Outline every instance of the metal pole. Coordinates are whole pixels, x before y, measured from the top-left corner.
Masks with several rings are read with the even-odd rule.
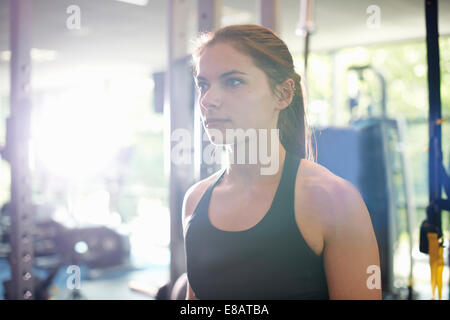
[[[429,198],[430,204],[434,203],[441,198],[442,185],[439,176],[440,167],[439,164],[442,158],[441,139],[441,127],[437,120],[441,118],[440,74],[438,19],[438,0],[425,0],[426,16],[426,37],[427,51],[428,73],[429,103]],[[441,214],[440,210],[436,210],[432,222],[437,226],[441,233]]]
[[[414,196],[414,188],[413,181],[411,178],[411,174],[409,158],[406,153],[406,146],[408,145],[407,136],[408,138],[407,124],[404,117],[397,117],[396,119],[398,136],[399,142],[403,176],[404,188],[406,205],[407,223],[407,227],[410,237],[409,241],[410,249],[410,268],[408,290],[408,300],[414,299],[414,266],[413,251],[415,240],[415,236],[414,229],[416,225],[415,217],[416,213],[416,208]]]
[[[307,76],[308,58],[310,50],[309,45],[310,40],[310,36],[314,29],[314,18],[313,20],[314,12],[314,0],[300,0],[300,12],[299,21],[296,28],[296,34],[303,37],[304,43],[304,68],[303,73],[304,83],[306,86],[306,90],[308,90],[307,81]]]
[[[166,85],[164,114],[166,122],[165,141],[167,147],[166,152],[166,164],[169,169],[169,193],[171,224],[171,233],[170,252],[171,256],[170,271],[170,293],[174,284],[178,278],[185,270],[185,263],[184,244],[182,228],[182,204],[185,193],[194,180],[194,169],[191,137],[193,132],[193,82],[189,64],[189,57],[187,53],[187,27],[188,5],[186,0],[168,0],[168,31],[169,49],[168,70],[166,79]],[[182,131],[188,134],[180,139],[172,141],[172,134],[175,130]],[[180,150],[181,146],[184,159],[177,161],[171,151],[176,149]]]
[[[195,104],[195,117],[194,121],[195,139],[195,179],[198,180],[205,179],[218,169],[216,163],[209,164],[205,162],[206,155],[204,155],[204,151],[210,144],[209,140],[204,138],[206,134],[200,119],[200,109],[197,104],[198,100],[196,95]],[[216,30],[220,27],[221,17],[221,8],[222,0],[198,0],[198,32],[208,32]],[[214,159],[208,159],[212,161]]]
[[[268,28],[272,30],[278,34],[279,32],[279,0],[261,0],[258,2],[259,6],[259,21],[261,25]]]
[[[338,122],[338,118],[339,90],[339,85],[337,69],[337,55],[336,51],[331,51],[329,54],[331,62],[331,85],[332,89],[331,104],[333,111],[332,125],[337,127]]]
[[[11,250],[9,258],[11,269],[11,281],[5,284],[8,299],[34,299],[35,294],[34,290],[33,263],[34,258],[33,247],[33,216],[31,210],[31,186],[29,164],[29,151],[31,99],[30,79],[31,65],[31,27],[32,5],[30,0],[10,0],[10,31],[11,61],[10,70],[11,76],[10,115],[7,125],[7,131],[6,154],[11,166],[11,229],[10,236]]]
[[[446,208],[443,204],[448,205],[449,201],[445,201],[441,198],[442,192],[442,180],[445,176],[440,176],[442,163],[441,128],[441,106],[440,83],[440,69],[439,46],[438,19],[438,0],[425,0],[426,30],[427,59],[428,67],[429,114],[429,206],[430,210],[427,213],[429,222],[433,225],[437,227],[438,237],[442,235],[441,210]],[[449,283],[449,300],[450,298],[450,281]]]
[[[221,12],[222,0],[198,0],[198,32],[207,32],[215,30],[220,27],[221,19]]]

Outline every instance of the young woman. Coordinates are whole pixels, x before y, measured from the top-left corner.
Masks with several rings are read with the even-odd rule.
[[[212,143],[225,145],[229,161],[226,168],[195,184],[186,193],[183,205],[183,228],[185,241],[188,284],[187,299],[381,299],[378,247],[367,208],[358,190],[351,184],[313,161],[308,153],[310,149],[300,77],[295,71],[292,57],[285,43],[269,29],[254,25],[237,25],[226,27],[199,37],[193,56],[194,73],[203,123]],[[271,159],[280,164],[272,174],[262,174],[265,164],[259,156],[255,162],[249,160],[256,153],[258,157],[262,150],[271,151]],[[220,132],[223,137],[240,130],[246,132],[253,130],[267,133],[265,140],[261,135],[238,137],[232,141],[215,139]],[[245,161],[237,161],[240,153],[245,152]],[[270,135],[278,129],[279,135]]]

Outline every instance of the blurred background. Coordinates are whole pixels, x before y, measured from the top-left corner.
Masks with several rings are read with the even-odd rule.
[[[35,298],[62,299],[154,299],[174,277],[171,267],[174,251],[175,234],[180,232],[179,221],[174,232],[172,201],[171,194],[172,187],[168,127],[175,125],[168,114],[169,92],[164,74],[171,68],[170,49],[170,23],[185,31],[182,51],[188,56],[199,27],[198,1],[192,0],[170,5],[176,1],[152,0],[32,0],[31,20],[25,22],[31,48],[29,146],[29,201],[34,219],[32,275],[40,280],[35,286]],[[389,246],[387,267],[392,274],[385,298],[406,299],[408,286],[413,278],[414,299],[431,299],[429,256],[419,251],[419,229],[429,200],[428,187],[428,95],[424,0],[378,0],[374,9],[372,1],[346,1],[316,0],[309,31],[308,66],[305,73],[305,35],[300,32],[301,0],[279,0],[277,32],[293,53],[297,70],[304,78],[308,101],[307,112],[310,126],[315,129],[319,162],[327,163],[327,140],[319,138],[347,129],[365,127],[364,121],[382,116],[396,120],[385,141],[389,149],[390,209],[384,212],[390,237],[384,245]],[[7,120],[11,115],[11,1],[0,0],[0,146],[7,146]],[[8,256],[12,249],[10,241],[12,171],[11,164],[2,157],[0,161],[0,298],[7,298],[5,282],[13,278]],[[439,17],[442,118],[449,120],[450,109],[450,1],[439,1]],[[261,24],[262,0],[223,0],[217,2],[222,13],[215,23],[219,26],[234,24]],[[450,127],[447,120],[441,125],[443,165],[450,171]],[[69,265],[79,266],[81,288],[74,290],[68,284]],[[444,249],[443,298],[448,298],[448,243]],[[183,22],[171,18],[171,10],[178,5],[186,9]],[[449,238],[449,214],[442,211],[442,226],[445,240]],[[190,185],[203,176],[201,172],[187,176],[182,185]],[[190,83],[186,82],[187,92],[192,92]],[[348,147],[357,153],[358,147]]]

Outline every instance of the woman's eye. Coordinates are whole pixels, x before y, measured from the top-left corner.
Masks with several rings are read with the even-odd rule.
[[[227,85],[228,85],[232,87],[236,87],[243,82],[242,81],[242,80],[235,78],[231,78],[226,80]]]
[[[204,83],[199,83],[198,82],[197,87],[200,92],[204,91],[204,90],[206,86],[206,84]]]

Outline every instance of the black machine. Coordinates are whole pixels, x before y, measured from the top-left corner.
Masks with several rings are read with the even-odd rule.
[[[48,299],[49,295],[47,291],[59,269],[68,265],[84,265],[91,269],[101,269],[125,264],[129,261],[130,251],[130,245],[128,236],[121,234],[110,228],[103,226],[96,226],[77,228],[69,228],[51,219],[44,219],[35,223],[35,231],[33,236],[35,267],[46,270],[48,275],[44,280],[34,276],[35,299]],[[9,202],[2,207],[0,218],[0,240],[5,248],[9,244]],[[12,291],[11,279],[3,282],[5,290],[5,299],[11,299],[15,296]],[[11,259],[8,250],[2,253]]]
[[[324,166],[334,173],[352,183],[360,192],[368,208],[379,247],[383,294],[385,298],[393,295],[393,263],[394,245],[396,240],[397,210],[399,206],[398,189],[394,182],[394,175],[400,172],[403,179],[403,187],[407,198],[412,196],[411,183],[409,179],[407,159],[400,149],[394,146],[403,143],[405,136],[405,123],[400,119],[389,119],[386,114],[386,91],[384,78],[380,72],[370,66],[353,66],[348,69],[348,73],[356,73],[357,77],[360,82],[365,80],[364,74],[372,73],[379,82],[381,90],[379,106],[371,104],[367,105],[364,115],[359,117],[354,116],[356,107],[361,108],[359,101],[362,92],[358,90],[354,96],[349,97],[349,108],[352,115],[349,127],[337,127],[315,128],[315,136],[317,143],[316,154],[318,163]],[[411,228],[415,208],[407,200],[408,224]],[[401,168],[394,168],[393,163],[402,163]],[[399,161],[394,161],[397,156]]]

